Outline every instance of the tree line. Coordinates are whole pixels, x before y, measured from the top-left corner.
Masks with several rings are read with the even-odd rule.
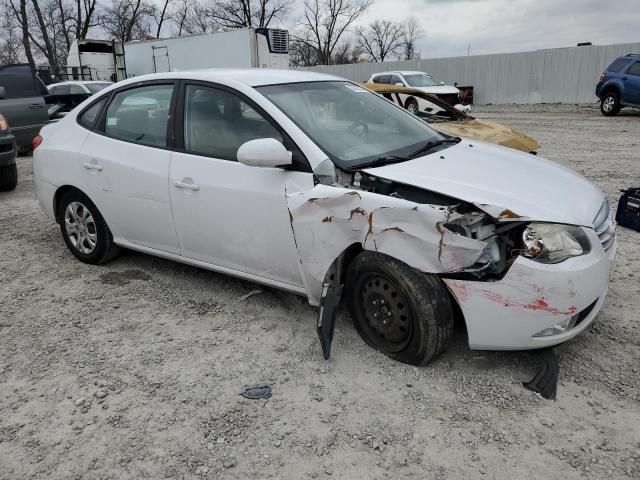
[[[27,61],[33,66],[46,62],[54,73],[63,69],[71,45],[75,39],[96,38],[114,39],[124,43],[132,40],[200,34],[247,27],[270,27],[287,24],[290,31],[290,60],[292,66],[311,66],[321,64],[354,63],[363,58],[376,62],[392,58],[405,59],[419,58],[416,42],[424,34],[419,23],[413,16],[401,22],[376,20],[367,25],[361,24],[362,18],[372,4],[372,0],[305,0],[301,15],[293,19],[294,0],[162,0],[158,2],[151,0],[0,0],[0,65]]]

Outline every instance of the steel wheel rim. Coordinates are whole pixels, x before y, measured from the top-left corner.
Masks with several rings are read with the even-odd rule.
[[[377,273],[372,273],[363,278],[360,291],[360,306],[362,315],[364,319],[362,327],[368,337],[380,350],[391,353],[404,350],[408,345],[412,335],[412,328],[413,324],[411,311],[408,302],[396,284],[384,275]]]
[[[70,203],[65,210],[64,219],[67,236],[70,242],[77,251],[88,256],[95,250],[97,243],[97,229],[94,219],[89,210],[85,205],[80,202],[75,201]]]
[[[410,113],[415,114],[417,113],[417,107],[414,103],[410,103],[407,108]]]
[[[613,97],[611,96],[609,96],[605,98],[603,105],[603,109],[608,112],[612,110],[615,102]]]

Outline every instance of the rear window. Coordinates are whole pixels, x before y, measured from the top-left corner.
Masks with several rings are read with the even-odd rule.
[[[102,108],[106,101],[105,97],[94,104],[82,113],[79,119],[80,124],[86,127],[86,128],[93,129],[96,125],[98,118],[98,116]]]
[[[629,60],[625,58],[620,58],[616,60],[607,68],[607,72],[617,73],[621,71],[628,63]]]

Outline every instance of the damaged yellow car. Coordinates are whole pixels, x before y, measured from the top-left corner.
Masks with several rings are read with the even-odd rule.
[[[418,89],[394,85],[371,83],[364,83],[362,86],[413,112],[436,129],[447,134],[488,142],[526,152],[535,154],[540,147],[537,141],[516,130],[493,121],[477,119],[459,110],[433,95],[424,92]],[[409,106],[416,106],[410,110]]]

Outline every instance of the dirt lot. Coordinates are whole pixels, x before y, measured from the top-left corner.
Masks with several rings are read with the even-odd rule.
[[[340,478],[357,479],[532,478],[595,479],[640,478],[640,234],[620,228],[618,261],[605,307],[588,333],[556,349],[561,360],[557,402],[542,399],[521,386],[536,371],[530,354],[470,352],[461,327],[447,353],[428,368],[416,368],[397,363],[365,346],[343,311],[337,326],[332,359],[324,362],[315,331],[315,311],[302,299],[231,278],[132,252],[103,267],[87,266],[75,260],[63,244],[58,227],[42,214],[34,197],[30,158],[19,158],[20,184],[16,191],[0,195],[0,479],[240,478]],[[545,156],[577,169],[604,189],[612,202],[618,198],[618,189],[640,181],[640,112],[607,119],[591,108],[557,107],[490,107],[477,115],[510,124],[539,139]],[[269,381],[274,395],[269,401],[247,401],[237,394],[243,384]],[[262,293],[242,298],[258,288]]]

